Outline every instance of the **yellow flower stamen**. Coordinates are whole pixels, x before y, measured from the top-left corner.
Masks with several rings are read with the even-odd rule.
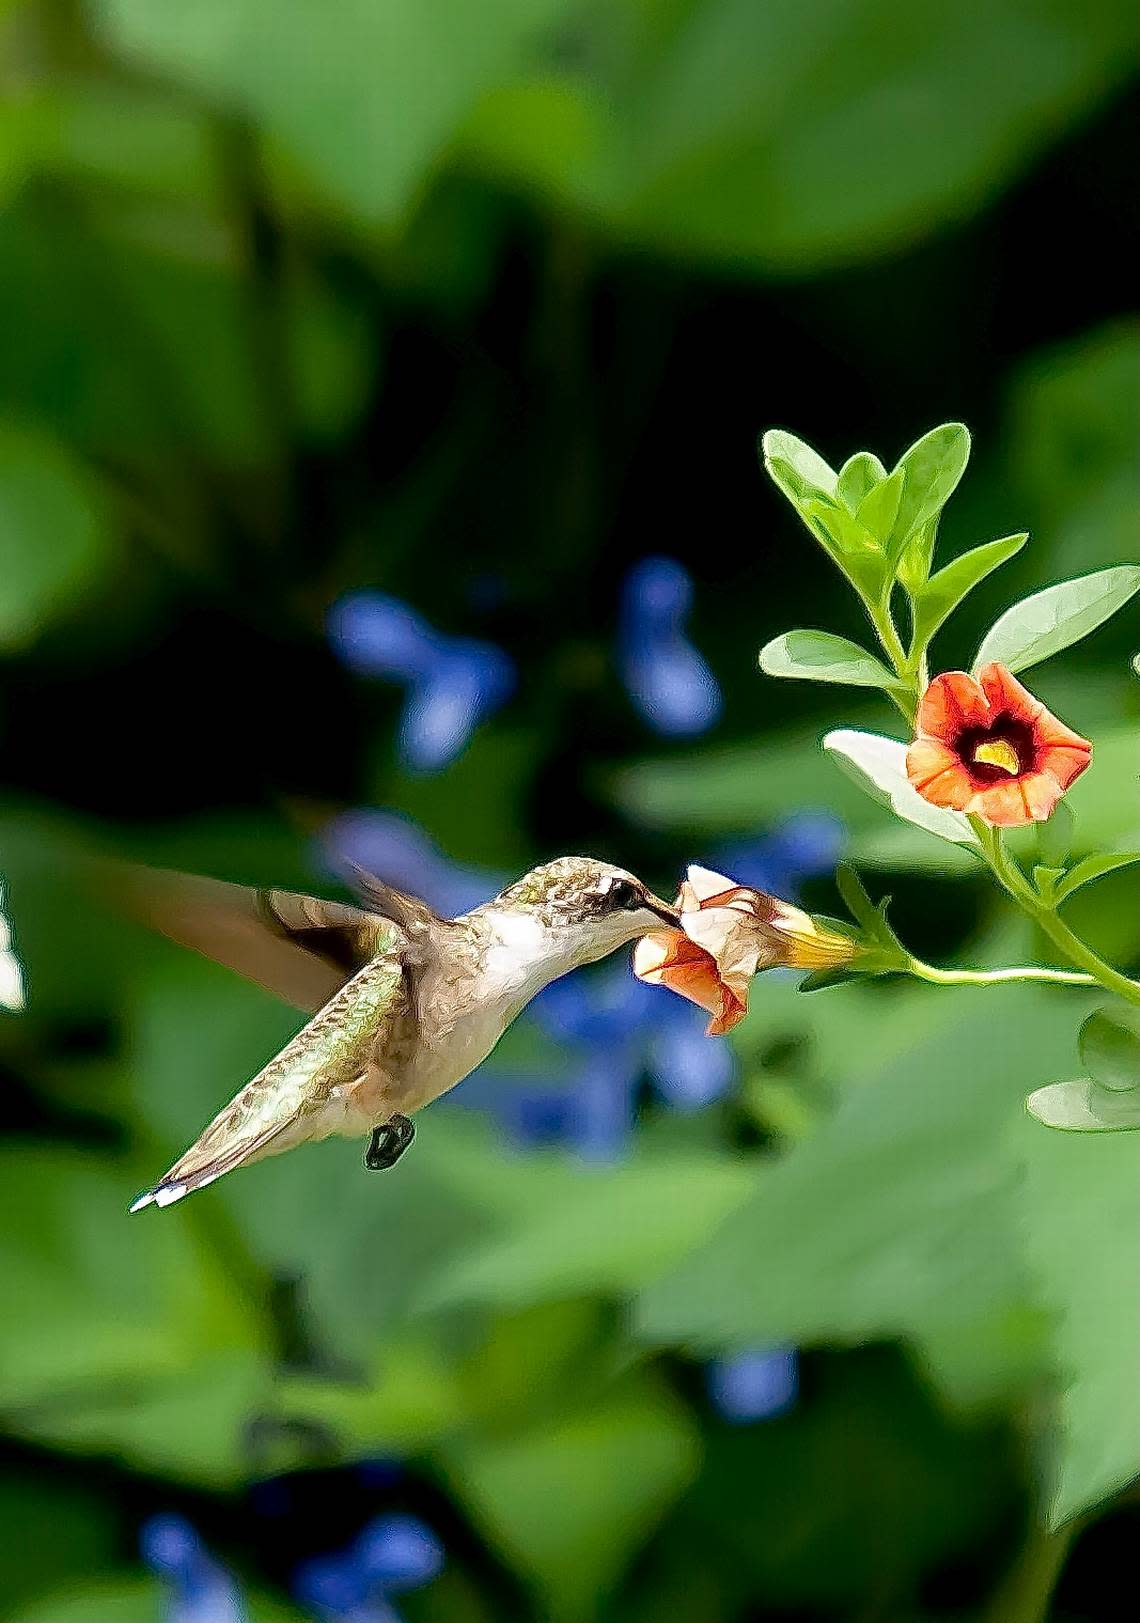
[[[975,763],[995,766],[1013,776],[1020,772],[1020,763],[1015,750],[1009,742],[1002,740],[995,740],[978,745],[973,757]]]

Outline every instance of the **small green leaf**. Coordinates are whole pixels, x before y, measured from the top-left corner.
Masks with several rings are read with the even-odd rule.
[[[1065,871],[1063,867],[1051,867],[1040,863],[1033,868],[1033,880],[1039,894],[1046,903],[1052,905],[1058,883],[1063,876]]]
[[[1140,653],[1137,653],[1132,657],[1131,666],[1134,673],[1140,676]]]
[[[1140,1089],[1135,1088],[1125,1092],[1106,1088],[1087,1077],[1044,1086],[1030,1094],[1026,1100],[1027,1111],[1045,1126],[1060,1130],[1083,1132],[1127,1131],[1140,1129]]]
[[[897,685],[897,680],[887,668],[868,651],[847,639],[823,631],[795,630],[772,639],[761,651],[759,661],[761,669],[770,676],[822,681],[854,686],[888,688]]]
[[[1121,608],[1140,588],[1140,566],[1122,565],[1053,585],[1011,607],[999,618],[983,640],[974,662],[974,670],[994,660],[1016,672],[1041,662],[1088,635]]]
[[[856,513],[865,498],[886,476],[886,469],[877,456],[869,452],[856,453],[845,463],[838,476],[837,489],[839,497],[852,513]]]
[[[850,729],[840,729],[826,735],[822,743],[841,767],[875,799],[895,812],[899,817],[944,839],[978,850],[978,841],[968,820],[960,813],[931,805],[920,796],[910,783],[906,773],[906,745],[895,739]]]
[[[904,486],[888,552],[897,558],[911,533],[938,515],[961,479],[970,456],[970,435],[964,424],[948,423],[931,430],[905,452],[895,470],[904,472]]]
[[[1082,1063],[1091,1078],[1102,1087],[1115,1092],[1140,1089],[1140,1012],[1122,1005],[1097,1009],[1084,1022],[1079,1035],[1078,1044]]]
[[[797,506],[810,495],[821,495],[834,501],[837,497],[838,477],[834,470],[808,445],[789,432],[781,430],[769,430],[763,436],[761,443],[762,456],[767,470],[780,489]]]
[[[1058,905],[1083,886],[1123,867],[1140,862],[1140,851],[1094,854],[1083,858],[1071,868],[1056,888],[1054,902]]]
[[[869,491],[859,504],[856,514],[857,521],[885,548],[895,526],[905,483],[905,473],[901,470],[897,470]]]
[[[1075,816],[1065,799],[1060,799],[1051,816],[1037,826],[1037,849],[1042,863],[1050,868],[1063,868],[1072,847]]]
[[[869,933],[877,935],[882,921],[880,912],[875,906],[857,873],[849,864],[842,863],[837,866],[835,877],[837,888],[852,917]]]
[[[848,968],[833,968],[814,971],[804,976],[796,989],[801,993],[810,993],[843,984],[857,978]]]
[[[915,530],[905,545],[899,558],[896,571],[898,580],[913,599],[929,577],[939,520],[937,516]]]
[[[976,547],[945,566],[917,590],[914,617],[914,646],[923,649],[953,611],[982,580],[1019,552],[1029,538],[1026,531]]]

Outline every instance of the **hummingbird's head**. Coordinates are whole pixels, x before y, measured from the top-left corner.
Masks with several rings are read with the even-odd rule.
[[[593,962],[616,949],[665,925],[678,929],[679,919],[675,908],[652,893],[640,880],[625,870],[590,857],[563,857],[537,867],[499,895],[492,906],[505,915],[514,914],[538,924],[569,968]]]

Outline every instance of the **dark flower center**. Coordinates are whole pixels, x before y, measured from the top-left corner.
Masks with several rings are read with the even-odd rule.
[[[1036,750],[1032,728],[1021,721],[1009,716],[999,716],[988,726],[965,729],[959,737],[956,745],[959,756],[977,781],[988,784],[1010,779],[1031,770],[1035,762]]]

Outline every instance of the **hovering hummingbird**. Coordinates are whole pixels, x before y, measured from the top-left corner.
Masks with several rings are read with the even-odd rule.
[[[564,857],[538,867],[488,902],[455,919],[442,918],[423,902],[360,874],[362,908],[272,889],[255,889],[173,873],[133,871],[126,879],[127,907],[164,933],[254,980],[314,1016],[290,1043],[236,1094],[157,1184],[137,1198],[130,1211],[171,1204],[236,1168],[308,1141],[335,1135],[369,1137],[364,1164],[373,1171],[393,1166],[415,1137],[411,1114],[458,1083],[480,1064],[528,1001],[551,981],[665,924],[677,928],[678,913],[625,870],[586,857]]]

